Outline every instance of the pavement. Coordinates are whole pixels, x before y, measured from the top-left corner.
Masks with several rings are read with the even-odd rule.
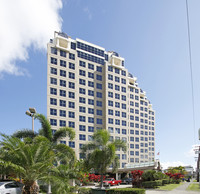
[[[176,188],[171,191],[165,191],[154,189],[153,190],[149,189],[146,190],[146,194],[199,194],[199,192],[197,191],[186,191],[187,187],[194,182],[184,182],[183,184]]]

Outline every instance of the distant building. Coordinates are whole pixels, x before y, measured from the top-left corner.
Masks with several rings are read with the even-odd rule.
[[[191,178],[194,174],[194,168],[191,166],[182,166],[184,167],[186,172],[187,172],[186,176],[191,176]]]
[[[128,148],[127,154],[120,150],[116,151],[120,159],[120,168],[124,168],[126,164],[143,163],[155,161],[155,114],[152,105],[146,96],[146,93],[138,86],[137,79],[124,67],[124,59],[118,53],[111,51],[107,51],[102,47],[93,44],[79,39],[73,39],[64,33],[55,32],[54,38],[48,43],[47,58],[48,62],[47,71],[47,116],[50,121],[53,131],[61,127],[66,126],[74,128],[76,132],[76,137],[72,142],[65,139],[60,140],[60,143],[67,144],[75,150],[78,159],[82,158],[79,152],[80,147],[85,143],[92,140],[92,135],[95,130],[102,129],[106,129],[111,133],[110,142],[114,139],[120,139],[127,142]]]

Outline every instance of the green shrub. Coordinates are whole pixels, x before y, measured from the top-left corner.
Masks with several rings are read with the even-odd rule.
[[[142,179],[145,181],[154,181],[155,180],[154,175],[156,172],[155,170],[149,170],[145,171],[142,175]]]
[[[118,189],[111,189],[106,191],[106,194],[145,194],[145,189],[133,188],[120,188]]]
[[[79,188],[78,191],[79,194],[91,194],[92,192],[91,188]]]
[[[159,171],[159,172],[154,173],[153,176],[155,180],[161,180],[167,178],[167,175],[166,175]]]
[[[142,186],[145,188],[155,188],[157,185],[156,181],[144,181],[146,182],[142,182]]]
[[[170,182],[170,180],[168,179],[162,179],[162,185],[169,184]]]
[[[156,181],[156,186],[162,186],[162,180],[156,180],[155,183]]]

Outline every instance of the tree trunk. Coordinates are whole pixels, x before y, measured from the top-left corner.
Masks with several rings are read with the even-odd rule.
[[[103,174],[101,174],[101,182],[100,187],[102,190],[103,186]]]
[[[26,182],[23,188],[22,193],[25,194],[39,194],[39,186],[36,181],[32,182]]]

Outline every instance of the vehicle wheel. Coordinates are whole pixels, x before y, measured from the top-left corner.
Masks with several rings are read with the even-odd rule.
[[[121,183],[118,183],[118,187],[120,184]]]

